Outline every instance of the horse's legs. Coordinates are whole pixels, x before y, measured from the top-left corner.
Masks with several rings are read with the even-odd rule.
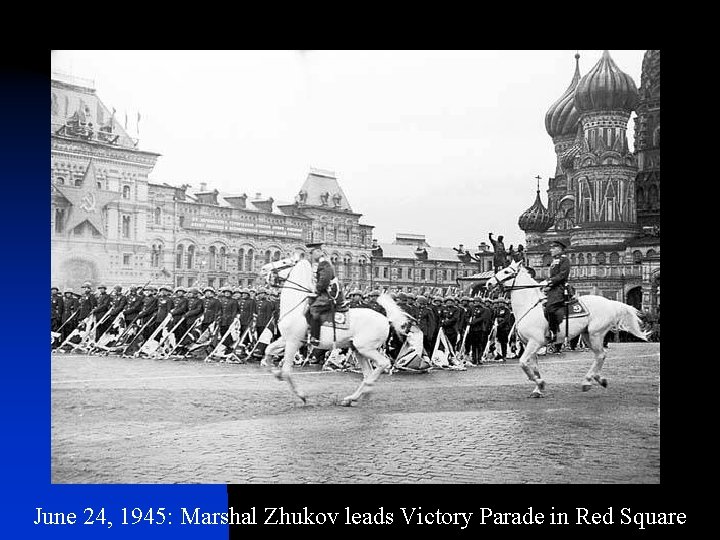
[[[344,406],[351,406],[353,402],[357,401],[363,395],[370,392],[375,382],[385,369],[391,366],[390,361],[381,353],[375,349],[358,350],[357,354],[367,362],[370,367],[370,360],[374,360],[375,366],[368,375],[364,376],[362,381],[354,393],[344,398],[340,403]]]
[[[285,345],[285,340],[282,336],[270,344],[266,347],[265,352],[260,364],[261,366],[265,366],[272,367],[272,363],[271,358],[277,354]]]
[[[603,344],[604,338],[604,334],[591,334],[588,340],[595,357],[594,361],[584,379],[582,386],[582,391],[587,391],[591,389],[593,379],[606,389],[607,386],[607,380],[605,377],[601,377],[600,375],[606,356],[605,350]],[[588,336],[587,330],[583,335],[584,338]]]
[[[285,346],[285,350],[281,368],[272,370],[273,373],[278,379],[287,381],[292,391],[305,403],[306,401],[306,397],[305,393],[298,389],[292,377],[292,371],[294,358],[295,354],[299,348],[300,344],[294,341],[286,340]]]
[[[519,361],[520,366],[531,382],[534,382],[536,386],[531,395],[534,397],[543,397],[542,393],[545,388],[545,383],[540,374],[537,361],[537,352],[540,348],[542,344],[530,339],[529,339],[524,351]]]

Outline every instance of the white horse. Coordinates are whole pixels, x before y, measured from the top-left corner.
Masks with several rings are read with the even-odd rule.
[[[535,397],[542,397],[546,382],[541,378],[537,361],[537,351],[545,345],[545,336],[548,329],[548,324],[544,314],[542,301],[545,297],[540,290],[541,285],[533,279],[521,263],[513,262],[511,265],[501,270],[485,283],[488,289],[498,286],[510,291],[512,308],[515,317],[517,334],[525,345],[525,350],[519,361],[521,367],[531,381],[536,385],[531,395]],[[607,379],[600,375],[606,356],[603,344],[605,336],[610,329],[624,330],[646,341],[650,333],[642,330],[638,310],[626,304],[595,295],[583,295],[579,299],[588,315],[569,319],[567,340],[581,334],[594,353],[595,359],[583,381],[582,391],[590,390],[594,381],[603,387],[607,387]],[[565,337],[566,324],[564,320],[560,325],[558,340]]]
[[[369,393],[381,373],[392,364],[379,350],[389,336],[389,323],[399,334],[404,335],[403,328],[409,318],[387,294],[382,294],[377,301],[387,312],[387,317],[371,309],[363,308],[354,308],[346,312],[347,329],[336,328],[335,340],[332,327],[322,326],[319,348],[326,349],[350,347],[355,350],[363,372],[363,380],[355,391],[341,400],[342,406],[350,406],[365,394]],[[280,315],[278,326],[281,337],[266,347],[263,365],[272,365],[269,359],[284,350],[284,355],[280,369],[272,370],[278,379],[287,381],[294,393],[306,403],[306,395],[297,386],[292,377],[293,361],[298,350],[306,340],[309,327],[305,315],[308,305],[308,296],[314,296],[313,273],[309,262],[303,258],[298,261],[287,259],[263,266],[268,281],[274,271],[282,284],[280,299]]]

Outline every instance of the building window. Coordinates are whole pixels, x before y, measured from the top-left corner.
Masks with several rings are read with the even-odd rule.
[[[447,270],[443,269],[441,272],[441,281],[447,281]]]
[[[585,261],[584,254],[580,253],[579,255],[578,253],[578,264],[580,265],[584,265],[585,263]]]
[[[456,274],[455,270],[451,270],[450,273],[450,280],[454,281],[456,278],[455,274]]]
[[[407,274],[408,280],[412,280],[413,278],[413,270],[412,268],[408,268],[407,270]]]
[[[254,258],[254,253],[253,249],[249,249],[247,253],[246,264],[246,271],[251,271],[253,270]]]
[[[273,256],[273,261],[279,261],[281,258],[281,252],[278,250],[277,252],[276,250]]]
[[[245,252],[243,248],[238,249],[238,261],[237,265],[238,271],[243,271],[244,267]]]
[[[429,271],[429,280],[431,281],[435,281],[435,271],[436,270],[432,269],[430,270]]]
[[[612,252],[609,257],[609,262],[614,265],[619,264],[619,254],[616,252]]]
[[[157,207],[154,211],[154,223],[157,225],[161,225],[161,219],[162,215],[161,208]]]
[[[62,177],[58,177],[56,181],[57,184],[64,185],[65,183],[65,179]]]
[[[217,263],[216,258],[217,251],[215,246],[211,246],[209,249],[209,270],[213,271],[216,270],[216,265]]]
[[[388,267],[383,267],[383,278],[387,279],[388,277]]]
[[[271,262],[271,252],[268,250],[267,249],[264,256],[265,260],[265,264],[267,264]]]
[[[195,285],[196,279],[193,277],[188,277],[188,287],[191,287]]]
[[[126,266],[130,266],[131,264],[132,257],[131,254],[123,254],[123,265]]]
[[[588,266],[593,264],[593,257],[591,253],[588,253],[586,257]]]
[[[183,259],[184,253],[184,247],[181,243],[177,248],[176,257],[176,268],[178,269],[182,268]]]
[[[648,258],[652,257],[656,255],[656,251],[652,249],[648,250],[646,255]]]
[[[122,190],[122,195],[123,199],[130,199],[130,187],[131,186],[125,185]]]
[[[615,199],[613,198],[610,198],[606,199],[606,217],[607,221],[614,221],[615,219],[614,208],[614,203]]]
[[[152,247],[151,258],[151,266],[155,268],[159,267],[161,251],[161,246],[157,245],[153,245]]]
[[[76,177],[74,183],[75,187],[81,187],[82,185],[83,178],[81,177]]]
[[[351,242],[351,230],[348,228],[346,231],[346,241],[349,245]]]
[[[208,279],[208,286],[211,287],[215,287],[215,278],[211,277],[209,278]]]
[[[374,269],[374,276],[375,278],[379,278],[379,267],[376,266]]]
[[[599,253],[596,258],[596,260],[597,264],[602,265],[606,264],[606,257],[605,253]]]
[[[61,233],[64,231],[66,210],[65,208],[57,208],[55,211],[55,233]]]
[[[633,251],[633,262],[636,264],[642,263],[641,262],[643,256],[641,251],[640,250],[637,250]]]
[[[194,265],[194,257],[195,247],[194,245],[190,245],[189,247],[188,245],[187,260],[187,269],[193,269]]]
[[[121,231],[122,238],[130,238],[130,229],[131,217],[128,215],[123,215],[122,218],[122,233]]]
[[[183,287],[184,286],[183,282],[184,278],[182,276],[178,276],[176,279],[176,286],[181,287]]]
[[[224,287],[226,283],[226,279],[224,278],[219,278],[219,284],[218,282],[219,287]]]
[[[366,269],[367,271],[366,262],[364,259],[360,259],[358,263],[359,265],[359,279],[362,280],[366,280],[367,278]]]
[[[218,269],[222,271],[226,270],[226,251],[224,247],[221,247],[219,251],[218,263]]]

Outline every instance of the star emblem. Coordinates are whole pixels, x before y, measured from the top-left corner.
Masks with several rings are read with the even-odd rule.
[[[120,193],[98,189],[94,164],[91,159],[80,187],[61,185],[54,186],[73,206],[65,228],[68,233],[87,220],[100,234],[104,236],[104,221],[102,211],[106,205],[119,197]]]

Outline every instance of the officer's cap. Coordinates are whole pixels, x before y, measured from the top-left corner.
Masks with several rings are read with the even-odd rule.
[[[550,247],[557,247],[563,250],[567,249],[566,248],[566,245],[563,243],[559,241],[555,240],[550,243]]]
[[[476,303],[480,303],[483,302],[483,298],[480,296],[476,296],[471,300]]]

